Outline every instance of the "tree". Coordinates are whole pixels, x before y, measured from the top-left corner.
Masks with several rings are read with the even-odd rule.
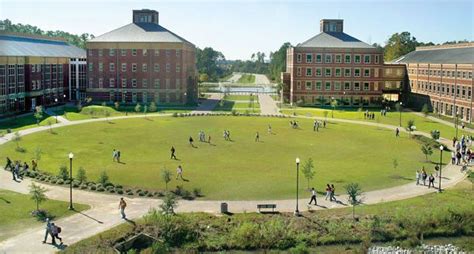
[[[312,158],[309,158],[309,159],[305,161],[302,167],[302,172],[304,176],[307,180],[307,187],[309,190],[310,186],[310,180],[312,180],[313,179],[315,174],[313,161]]]
[[[395,157],[392,162],[392,165],[395,171],[398,167],[399,165],[399,164],[397,159]]]
[[[421,111],[426,118],[429,114],[429,108],[428,104],[425,103],[423,106]]]
[[[116,101],[115,103],[114,101],[114,107],[116,111],[119,111],[120,106],[120,102]]]
[[[69,173],[66,166],[65,165],[61,165],[59,169],[58,176],[58,177],[64,181],[68,180],[69,178]]]
[[[141,105],[138,103],[137,103],[134,109],[136,113],[139,113],[141,110]]]
[[[391,61],[396,59],[412,51],[414,51],[419,44],[414,36],[413,38],[410,33],[405,31],[405,32],[393,34],[388,40],[385,47],[384,53],[384,57],[385,61]]]
[[[431,131],[431,136],[434,140],[438,140],[440,137],[440,131],[438,130],[435,130]]]
[[[160,203],[160,207],[163,213],[168,215],[172,215],[174,214],[174,210],[177,206],[176,196],[172,193],[171,192],[167,192],[164,197],[161,204]]]
[[[144,107],[143,111],[146,116],[148,110],[148,106],[146,105],[144,105]]]
[[[395,103],[395,107],[396,111],[400,112],[401,110],[401,104],[399,103]]]
[[[42,155],[42,151],[40,147],[37,147],[35,150],[34,154],[34,158],[37,164],[41,159]]]
[[[407,129],[411,136],[411,132],[415,130],[416,129],[415,125],[415,121],[413,119],[409,119],[411,120],[408,120],[407,125]]]
[[[334,118],[334,111],[335,109],[338,105],[338,101],[336,99],[332,99],[330,105],[331,103],[332,111],[332,118]]]
[[[352,206],[352,214],[354,220],[355,218],[355,206],[360,204],[362,200],[362,198],[361,197],[363,193],[361,188],[358,183],[349,183],[349,184],[345,186],[346,193],[348,196],[348,201]]]
[[[108,175],[105,170],[103,171],[102,171],[99,177],[98,182],[103,185],[106,185],[109,181],[109,179]]]
[[[31,184],[29,187],[29,192],[31,196],[31,199],[35,201],[36,205],[36,211],[39,211],[39,205],[43,202],[47,200],[47,198],[45,194],[47,190],[47,189],[39,185],[34,184],[36,183],[31,183]]]
[[[421,150],[422,152],[425,156],[426,161],[428,161],[428,156],[431,156],[433,154],[433,150],[431,146],[432,145],[430,145],[426,143],[421,146]]]
[[[220,63],[225,62],[225,56],[220,52],[215,50],[211,47],[207,47],[203,49],[196,48],[196,59],[197,61],[196,66],[199,74],[199,81],[203,82],[212,81],[217,81],[219,77],[223,76],[225,70]]]
[[[35,109],[34,117],[35,117],[37,125],[39,125],[40,122],[43,117],[43,110],[42,106],[36,106]]]
[[[150,104],[149,111],[152,112],[156,112],[157,111],[157,107],[155,102],[151,102]]]
[[[165,168],[165,169],[162,170],[161,175],[162,180],[165,182],[166,190],[168,190],[167,185],[168,187],[168,184],[171,180],[171,173],[172,175],[171,171],[170,171]]]
[[[271,79],[277,82],[281,82],[281,72],[287,71],[286,70],[286,59],[287,49],[292,46],[289,42],[285,42],[277,51],[273,52],[270,52],[270,62],[268,67],[269,71],[269,75]]]
[[[17,147],[18,150],[20,148],[19,143],[21,140],[22,139],[18,131],[16,132],[15,132],[12,138],[12,140],[16,143]]]
[[[80,182],[81,183],[83,183],[87,181],[86,170],[81,166],[80,166],[77,172],[76,176],[76,180]]]

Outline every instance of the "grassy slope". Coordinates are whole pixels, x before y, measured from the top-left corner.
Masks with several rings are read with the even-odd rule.
[[[33,115],[25,115],[27,116],[22,116],[5,121],[1,121],[0,124],[0,132],[6,132],[7,129],[12,129],[13,133],[14,132],[25,129],[35,127],[37,127],[36,120]],[[42,120],[41,120],[39,125],[42,126],[47,126],[48,124],[48,120],[53,125],[56,121],[54,117],[51,117],[46,114],[44,114]]]
[[[472,211],[474,207],[472,202],[465,202],[472,199],[473,195],[472,183],[466,181],[459,184],[452,189],[448,189],[442,194],[435,193],[409,199],[365,206],[357,207],[356,211],[359,216],[363,218],[367,216],[377,216],[380,218],[396,218],[400,216],[405,216],[411,218],[411,216],[421,216],[433,213],[446,214],[447,210],[462,211]],[[66,253],[80,253],[89,250],[93,250],[98,247],[103,251],[110,250],[106,245],[111,245],[117,240],[132,232],[134,228],[131,224],[123,224],[114,228],[79,242],[66,249]],[[200,214],[184,214],[178,215],[184,218],[199,217],[201,225],[213,228],[230,227],[229,220],[243,222],[251,222],[258,223],[258,221],[266,218],[270,218],[270,215],[265,215],[251,213],[247,214],[236,214],[231,217],[226,217],[200,216]],[[342,222],[341,218],[347,218],[351,212],[351,208],[344,208],[342,209],[336,209],[317,211],[310,214],[306,213],[304,217],[309,218],[317,219],[326,225],[333,224],[332,228],[328,226],[329,232],[322,233],[319,237],[325,237],[328,233],[337,235],[339,229],[341,234],[348,230],[345,228],[338,228],[335,224]],[[359,249],[360,245],[343,244],[339,245],[321,246],[311,250],[321,253],[353,253],[353,251]],[[458,238],[436,239],[428,239],[424,241],[433,244],[441,244],[453,243],[458,244],[467,250],[474,250],[474,246],[472,243],[472,237],[456,237]],[[304,226],[300,227],[301,234],[313,234],[318,232],[303,232],[312,228],[313,221],[305,218],[304,222],[309,229]],[[208,239],[219,239],[221,233],[211,230],[206,233],[210,246],[214,245]],[[354,229],[358,226],[362,229],[365,223],[359,222]],[[144,220],[139,220],[138,225],[143,224]],[[208,235],[215,235],[213,238]],[[299,220],[295,217],[294,221]]]
[[[250,95],[234,95],[230,94],[232,95],[228,95],[224,98],[227,100],[234,101],[236,100],[249,101],[251,97]],[[255,102],[259,101],[258,100],[258,96],[254,95],[255,96],[251,96],[253,97]]]
[[[19,144],[27,150],[25,154],[16,152],[14,142],[0,147],[0,153],[13,159],[31,160],[36,147],[42,148],[43,154],[39,167],[56,175],[59,167],[67,163],[67,154],[72,150],[75,154],[75,168],[82,166],[86,169],[89,179],[96,180],[102,170],[106,170],[113,183],[155,189],[163,189],[164,185],[160,177],[160,171],[165,167],[175,173],[175,168],[180,164],[184,169],[184,176],[191,181],[185,182],[172,180],[169,186],[183,184],[186,189],[201,188],[207,199],[247,199],[292,198],[294,190],[294,161],[297,156],[304,160],[312,156],[315,165],[316,177],[312,184],[320,190],[329,182],[341,186],[350,181],[359,182],[366,191],[403,184],[413,180],[414,171],[424,165],[429,169],[433,167],[430,162],[426,162],[420,150],[420,145],[403,134],[401,138],[396,139],[392,131],[357,125],[343,124],[330,124],[318,133],[312,131],[312,122],[308,120],[299,120],[302,129],[295,130],[289,127],[289,119],[245,117],[215,117],[160,118],[116,120],[111,123],[101,122],[55,129],[56,135],[45,132],[25,136]],[[198,142],[197,133],[201,130],[212,136],[214,145]],[[114,147],[121,150],[124,164],[112,163],[111,152]],[[179,161],[169,160],[169,150],[172,145],[176,148]],[[224,129],[230,130],[233,142],[224,141],[221,134]],[[187,142],[190,135],[194,136],[198,148],[191,148]],[[256,143],[254,139],[256,130],[260,132],[262,142]],[[300,173],[302,192],[307,187],[305,179]],[[395,157],[399,163],[397,170],[393,169],[392,162]],[[266,133],[268,124],[272,125],[274,135]],[[439,154],[435,152],[431,157],[437,162]],[[446,162],[449,153],[444,153]]]
[[[446,138],[451,139],[455,136],[455,128],[437,122],[421,116],[419,116],[409,112],[402,112],[402,125],[406,126],[409,119],[413,119],[418,130],[429,133],[433,130],[440,130],[441,136]],[[364,112],[351,111],[335,110],[334,113],[334,118],[339,118],[363,121],[368,121],[376,123],[378,117],[380,123],[398,126],[400,121],[400,116],[399,112],[390,112],[384,117],[380,116],[380,111],[373,111],[376,116],[376,120],[368,120],[364,119]],[[292,109],[283,109],[282,113],[293,115],[294,111],[297,115],[310,116],[315,116],[324,117],[324,111],[328,111],[328,119],[330,119],[332,115],[332,110],[328,109],[310,108],[297,108],[296,110]],[[468,132],[462,131],[459,127],[459,137],[463,134],[468,134]]]
[[[0,189],[0,240],[5,239],[9,236],[12,236],[21,231],[41,224],[42,223],[30,215],[30,212],[36,209],[34,201],[30,199],[29,195],[22,194]],[[76,212],[68,210],[68,203],[66,202],[52,200],[48,200],[40,205],[40,209],[46,210],[56,219],[75,214]],[[89,208],[89,206],[80,204],[75,204],[76,211],[82,211]]]
[[[251,84],[255,83],[255,75],[251,74],[243,74],[237,81],[237,83],[247,84]]]

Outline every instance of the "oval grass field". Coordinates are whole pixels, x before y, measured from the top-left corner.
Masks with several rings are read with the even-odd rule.
[[[328,123],[327,128],[320,128],[320,132],[313,132],[311,120],[298,119],[301,129],[291,129],[288,118],[208,116],[203,117],[158,117],[117,120],[90,123],[54,129],[54,134],[42,132],[24,136],[18,144],[26,149],[25,153],[15,152],[15,142],[10,142],[0,147],[2,158],[8,156],[13,160],[31,161],[37,148],[42,149],[42,157],[39,163],[40,169],[56,175],[61,165],[69,165],[68,154],[71,150],[75,154],[73,167],[74,177],[80,165],[86,169],[88,180],[97,181],[101,171],[106,170],[112,183],[130,187],[138,187],[153,190],[163,190],[165,185],[161,178],[161,171],[165,168],[171,170],[173,177],[168,186],[173,189],[180,184],[186,189],[200,188],[205,199],[241,200],[294,198],[295,192],[296,171],[295,158],[299,157],[303,163],[308,157],[313,159],[316,175],[309,185],[322,192],[327,182],[335,184],[337,193],[343,192],[343,186],[350,182],[358,182],[365,191],[395,186],[414,181],[415,170],[425,166],[430,173],[435,165],[426,161],[420,149],[421,145],[403,133],[396,139],[393,131],[369,126],[340,123]],[[300,197],[306,197],[308,184],[300,170]],[[212,137],[211,144],[199,142],[198,133],[201,129]],[[113,148],[121,150],[122,165],[111,160]],[[183,165],[185,179],[190,181],[175,180],[177,165]],[[175,146],[178,160],[170,160],[170,147]],[[230,130],[232,141],[224,141],[223,129]],[[440,154],[435,150],[429,161],[438,162]],[[187,141],[192,134],[196,148],[192,148]],[[260,134],[261,143],[254,140],[257,130]],[[273,135],[267,132],[268,124],[272,125]],[[393,162],[395,158],[399,165],[394,169]],[[448,160],[449,153],[445,153],[444,161]]]

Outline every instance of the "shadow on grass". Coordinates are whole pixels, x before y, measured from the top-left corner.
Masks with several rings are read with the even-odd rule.
[[[10,204],[11,202],[6,199],[2,197],[0,197],[0,200],[3,200],[5,203]]]

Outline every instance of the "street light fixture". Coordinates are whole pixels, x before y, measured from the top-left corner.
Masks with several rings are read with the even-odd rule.
[[[58,122],[58,117],[57,113],[55,113],[55,118],[57,124]],[[58,98],[55,98],[54,100],[56,105],[58,102]]]
[[[444,148],[445,147],[441,145],[439,148],[440,150],[440,155],[439,172],[439,183],[438,192],[441,192],[442,191],[441,187],[441,183],[442,175],[441,177],[442,169],[442,155]]]
[[[73,206],[72,197],[72,184],[73,180],[72,175],[72,163],[74,156],[75,155],[71,152],[70,151],[68,158],[69,156],[70,164],[70,173],[69,177],[70,183],[70,199],[69,210],[74,210]]]
[[[402,103],[400,100],[399,105],[399,111],[400,115],[399,120],[399,126],[402,127]]]
[[[300,215],[298,207],[299,184],[299,168],[300,160],[297,156],[296,161],[296,193],[296,208],[294,214],[295,216],[299,216]]]

